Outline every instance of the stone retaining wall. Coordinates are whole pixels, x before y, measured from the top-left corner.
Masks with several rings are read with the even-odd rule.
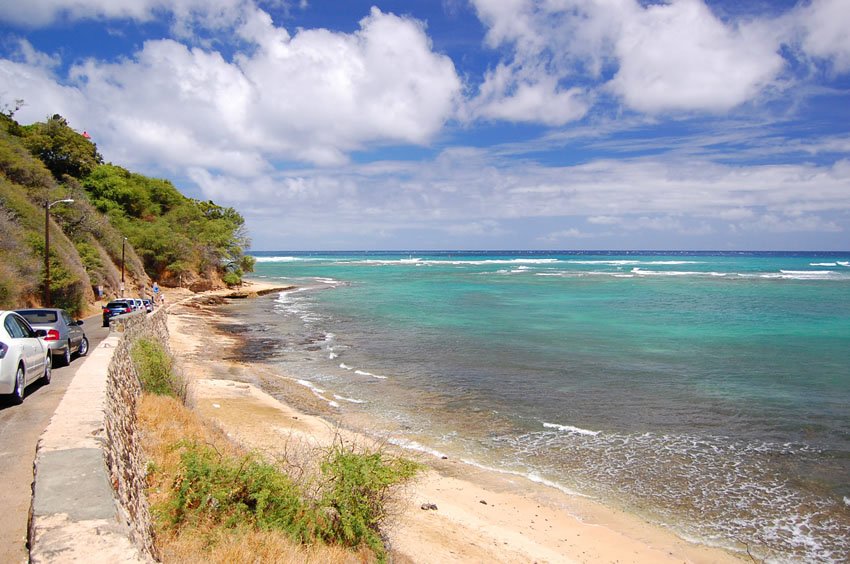
[[[168,351],[168,333],[165,308],[161,308],[149,315],[127,316],[126,318],[113,320],[113,329],[122,333],[108,369],[107,391],[105,415],[106,445],[106,460],[113,489],[131,530],[134,543],[150,556],[156,558],[151,515],[145,494],[146,480],[146,460],[142,452],[136,425],[137,408],[142,391],[138,374],[130,355],[132,345],[137,339],[142,337],[157,341]]]

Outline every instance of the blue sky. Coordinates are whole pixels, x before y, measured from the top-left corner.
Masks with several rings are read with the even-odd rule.
[[[256,250],[443,249],[659,249],[850,250],[850,2],[844,0],[781,1],[493,0],[393,1],[171,0],[0,0],[0,106],[8,108],[23,99],[15,118],[26,124],[60,112],[75,129],[91,133],[105,159],[142,173],[170,179],[187,195],[234,207],[244,215]]]

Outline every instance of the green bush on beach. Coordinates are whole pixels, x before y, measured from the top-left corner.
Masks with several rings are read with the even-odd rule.
[[[176,443],[172,448],[180,451],[180,465],[173,478],[170,495],[153,508],[155,518],[173,533],[200,531],[209,538],[220,537],[211,531],[222,528],[240,532],[247,530],[276,530],[284,533],[294,542],[302,544],[322,543],[353,548],[368,547],[379,561],[385,561],[386,551],[380,535],[380,527],[387,515],[387,505],[394,491],[393,486],[411,478],[418,471],[419,465],[407,459],[389,457],[383,452],[360,452],[353,448],[337,444],[328,451],[322,464],[317,497],[306,494],[312,489],[296,481],[276,466],[251,455],[238,456],[221,453],[212,445],[189,440]],[[151,465],[150,473],[161,471],[159,466]]]
[[[316,525],[304,504],[294,483],[272,466],[249,455],[240,458],[222,455],[211,446],[194,442],[181,442],[174,446],[181,451],[181,470],[173,486],[173,497],[159,509],[160,513],[173,527],[222,525],[229,528],[240,526],[255,526],[263,529],[278,528],[285,530],[297,541],[304,542],[315,538]]]
[[[325,481],[323,504],[334,509],[333,537],[335,541],[355,546],[365,543],[381,558],[385,552],[379,532],[381,523],[387,518],[386,509],[394,485],[413,477],[420,467],[414,462],[404,458],[389,459],[381,452],[360,452],[337,443],[328,452],[321,468]]]

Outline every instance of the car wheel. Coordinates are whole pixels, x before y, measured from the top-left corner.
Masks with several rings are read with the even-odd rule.
[[[50,384],[52,375],[52,356],[48,351],[45,361],[45,367],[43,377],[43,381],[45,385]]]
[[[83,336],[78,349],[78,356],[82,357],[86,355],[88,351],[89,345],[89,344],[88,340],[86,336]]]
[[[26,388],[25,375],[23,365],[19,365],[16,373],[15,384],[13,392],[13,399],[14,403],[19,404],[23,403]]]
[[[70,365],[71,361],[71,345],[69,340],[64,351],[60,361],[60,366],[66,366]]]

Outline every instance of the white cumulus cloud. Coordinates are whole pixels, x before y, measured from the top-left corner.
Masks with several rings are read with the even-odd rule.
[[[615,50],[620,66],[609,87],[621,97],[627,105],[640,111],[654,113],[670,110],[697,110],[718,111],[727,110],[753,99],[776,78],[785,64],[778,52],[778,39],[763,26],[754,25],[734,27],[719,21],[700,0],[682,0],[670,4],[658,4],[632,10],[622,23]]]
[[[816,0],[800,8],[793,16],[798,21],[802,28],[803,38],[802,47],[809,55],[830,61],[837,72],[845,72],[850,71],[850,4],[845,0]]]
[[[614,93],[629,108],[650,114],[681,111],[725,111],[757,98],[764,90],[774,84],[786,63],[779,53],[782,36],[770,23],[770,17],[739,23],[722,21],[700,0],[680,0],[647,4],[632,0],[472,0],[487,30],[486,42],[489,47],[509,50],[505,60],[486,76],[477,98],[470,104],[470,111],[479,116],[557,124],[583,117],[595,91]]]
[[[193,47],[171,39],[148,41],[130,57],[111,62],[90,59],[71,68],[66,82],[45,67],[2,60],[2,71],[30,108],[50,108],[97,135],[99,146],[111,158],[128,165],[154,162],[168,170],[197,166],[249,176],[268,169],[272,161],[291,160],[334,165],[346,161],[348,153],[374,143],[427,144],[454,113],[461,85],[451,59],[434,52],[421,22],[373,10],[352,34],[318,29],[300,30],[292,36],[284,29],[275,27],[267,13],[251,8],[243,16],[238,33],[255,47],[228,60],[217,51]],[[45,116],[20,113],[19,118],[39,120]]]
[[[249,108],[254,126],[274,145],[279,144],[281,150],[304,160],[332,163],[344,160],[344,154],[371,141],[423,144],[439,131],[454,112],[461,86],[452,61],[447,57],[434,53],[423,26],[417,21],[388,14],[375,8],[360,22],[361,29],[351,35],[321,29],[301,30],[291,39],[273,28],[270,20],[253,20],[245,35],[256,38],[259,50],[250,56],[243,55],[236,62],[254,87],[256,96]]]
[[[60,20],[130,20],[140,22],[149,22],[166,13],[171,19],[173,30],[181,36],[191,35],[191,29],[197,25],[212,29],[230,28],[238,21],[246,7],[254,5],[250,0],[28,0],[24,2],[0,1],[0,21],[5,21],[24,27],[36,28],[48,26]]]

